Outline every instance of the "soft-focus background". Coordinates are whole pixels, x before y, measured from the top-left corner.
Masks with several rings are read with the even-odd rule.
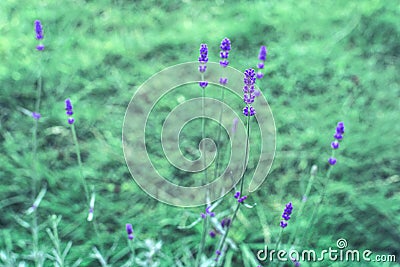
[[[297,226],[298,249],[335,249],[338,238],[346,238],[349,249],[370,250],[376,255],[396,255],[398,263],[311,263],[301,262],[302,266],[398,266],[400,255],[400,168],[399,149],[400,45],[399,2],[379,0],[357,1],[222,1],[82,1],[48,1],[7,0],[0,3],[0,266],[17,266],[22,262],[33,267],[33,246],[31,228],[35,216],[38,224],[38,253],[45,256],[52,253],[52,241],[46,231],[52,224],[51,215],[63,216],[57,228],[62,248],[72,240],[72,247],[66,259],[67,266],[81,258],[80,266],[101,266],[93,255],[95,246],[111,266],[121,266],[130,258],[125,225],[132,222],[136,239],[132,242],[137,258],[142,259],[147,249],[145,240],[162,241],[162,249],[152,258],[162,266],[192,266],[200,240],[201,223],[189,229],[178,229],[196,220],[203,208],[179,208],[160,203],[143,192],[133,180],[126,166],[122,150],[121,134],[125,110],[135,90],[152,75],[169,66],[198,59],[199,44],[208,43],[210,61],[218,61],[220,41],[227,36],[233,42],[229,65],[241,71],[256,66],[260,44],[268,47],[265,78],[258,84],[268,100],[274,115],[277,133],[276,155],[268,178],[257,192],[249,197],[249,203],[258,202],[254,209],[242,209],[229,235],[238,248],[228,252],[225,266],[258,266],[254,260],[257,251],[268,245],[273,249],[280,231],[279,222],[285,204],[291,200],[294,206],[293,217],[282,236],[281,248],[290,248],[289,242]],[[84,195],[76,159],[75,149],[65,114],[64,99],[71,97],[74,107],[77,134],[81,149],[84,175],[90,185],[94,184],[96,193],[95,222],[86,222],[88,207]],[[43,88],[38,127],[38,172],[33,175],[32,150],[32,132],[34,121],[21,110],[34,110],[39,69],[42,69]],[[338,121],[344,121],[346,128],[345,137],[337,154],[338,161],[327,184],[325,178],[335,126]],[[317,177],[306,203],[302,217],[296,218],[296,209],[300,204],[308,182],[312,164],[318,167]],[[33,23],[40,18],[44,28],[44,52],[37,52]],[[42,187],[48,190],[35,214],[24,214]],[[327,196],[317,216],[308,224],[325,183]],[[160,102],[160,118],[179,103],[175,98]],[[207,237],[205,257],[213,257],[217,240]],[[225,212],[234,202],[228,197],[214,212]],[[44,266],[54,266],[51,258],[45,258]],[[35,191],[32,186],[32,177],[39,177]],[[198,143],[192,142],[193,150],[197,149]],[[255,137],[251,145],[258,146]],[[188,131],[187,136],[199,134]]]

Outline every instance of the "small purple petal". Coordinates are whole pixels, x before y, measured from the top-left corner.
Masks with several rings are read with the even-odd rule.
[[[328,160],[328,163],[331,165],[335,165],[337,161],[336,158],[332,157],[331,156]]]
[[[39,120],[41,118],[41,114],[36,112],[32,112],[32,116],[34,119]]]

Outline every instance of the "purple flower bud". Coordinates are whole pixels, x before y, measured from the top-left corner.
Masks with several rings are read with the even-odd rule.
[[[335,140],[335,142],[334,140],[331,144],[331,147],[334,149],[338,149],[339,147],[339,142]]]
[[[260,49],[259,55],[258,59],[264,61],[266,60],[267,52],[267,48],[265,46],[261,46]]]
[[[221,66],[223,67],[227,67],[229,65],[229,61],[225,60],[221,60],[220,63]]]
[[[258,79],[262,79],[264,76],[264,74],[259,71],[260,72],[257,72],[256,78]]]
[[[243,114],[246,116],[254,116],[256,113],[255,109],[252,107],[249,108],[247,105],[243,110]]]
[[[230,218],[224,218],[221,222],[221,227],[223,228],[227,227],[228,228],[230,226],[231,220]]]
[[[336,158],[332,157],[331,156],[328,160],[328,163],[331,165],[335,165],[337,161]]]
[[[238,201],[239,203],[243,203],[247,198],[247,196],[242,196]]]
[[[71,100],[68,97],[65,101],[65,106],[66,114],[70,116],[73,115],[73,109]]]
[[[263,62],[259,62],[261,63],[257,63],[259,64],[257,65],[259,69],[263,69],[264,67],[264,63]]]
[[[231,49],[231,43],[229,39],[228,38],[224,38],[221,42],[220,49],[223,51],[230,51]]]
[[[289,221],[290,220],[290,216],[292,213],[293,207],[291,202],[287,203],[289,204],[286,204],[284,211],[282,215],[282,218],[285,220],[280,222],[280,226],[283,228],[285,228],[287,225],[288,224],[284,221]]]
[[[221,251],[220,250],[216,250],[216,255],[220,256],[221,255]]]
[[[68,122],[69,124],[73,124],[75,120],[73,119],[75,118],[70,117],[69,119],[68,117]]]
[[[36,46],[36,49],[39,51],[43,51],[45,47],[44,45],[40,44]]]
[[[201,218],[204,219],[206,218],[206,214],[205,213],[201,213]]]
[[[133,238],[133,229],[132,224],[126,224],[126,229],[128,236],[128,237],[131,241]]]
[[[216,234],[214,231],[210,231],[209,234],[211,238],[215,238]]]
[[[200,54],[199,59],[198,59],[200,63],[205,64],[208,62],[208,49],[207,44],[201,44],[200,49]]]
[[[43,39],[43,31],[41,23],[39,20],[35,20],[34,25],[35,25],[36,39],[40,40]]]
[[[240,193],[241,192],[237,191],[234,196],[235,199],[238,199],[240,197]]]
[[[32,112],[32,116],[34,119],[39,120],[41,118],[41,114],[36,112]]]
[[[261,91],[259,90],[255,90],[254,92],[254,96],[257,97],[261,95]]]
[[[226,85],[227,83],[227,78],[223,78],[221,77],[219,81],[220,84],[222,85]]]
[[[203,90],[206,86],[207,88],[208,82],[206,81],[200,81],[199,84],[199,86],[203,88]]]
[[[199,67],[199,71],[200,73],[204,73],[206,71],[207,67],[206,65],[200,65]]]
[[[334,135],[334,138],[338,140],[342,140],[343,139],[343,135],[339,133],[336,132]]]

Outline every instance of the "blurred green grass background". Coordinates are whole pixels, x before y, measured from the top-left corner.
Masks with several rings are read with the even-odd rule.
[[[269,52],[266,64],[266,77],[258,84],[268,100],[274,115],[277,132],[277,145],[275,159],[267,180],[249,200],[258,203],[257,209],[242,210],[230,236],[238,244],[248,244],[253,252],[263,248],[266,242],[276,242],[281,214],[285,203],[293,201],[295,208],[300,202],[307,183],[311,166],[317,164],[319,180],[322,184],[336,121],[345,121],[346,133],[327,190],[329,196],[311,230],[299,222],[306,237],[302,245],[306,249],[324,249],[335,246],[337,238],[347,238],[350,248],[371,250],[377,254],[394,254],[400,257],[399,98],[400,9],[397,1],[372,0],[364,1],[189,1],[44,1],[10,0],[0,2],[0,82],[0,140],[1,144],[0,167],[0,250],[14,252],[20,260],[30,253],[32,243],[29,231],[16,222],[16,217],[31,220],[23,212],[32,205],[31,171],[32,119],[21,112],[20,108],[34,110],[37,78],[42,68],[43,88],[38,136],[38,177],[48,190],[37,212],[40,228],[40,250],[49,251],[52,244],[44,229],[50,225],[49,215],[62,215],[59,231],[61,239],[74,241],[68,262],[83,258],[82,266],[99,266],[90,254],[94,245],[113,256],[112,244],[117,252],[126,248],[125,223],[132,223],[138,240],[152,239],[164,241],[162,266],[175,266],[176,261],[191,267],[191,255],[196,252],[200,238],[201,225],[189,230],[180,230],[176,227],[187,217],[190,222],[196,219],[203,208],[183,209],[162,204],[145,194],[133,181],[126,166],[122,151],[121,132],[125,110],[134,92],[147,78],[168,66],[197,60],[199,43],[208,43],[210,61],[218,61],[220,41],[227,36],[231,41],[230,66],[242,70],[256,65],[259,45],[267,45]],[[96,184],[95,215],[100,234],[96,235],[91,224],[86,222],[87,209],[77,167],[74,147],[64,112],[64,100],[68,97],[72,98],[85,175],[89,184]],[[44,29],[46,50],[42,53],[36,52],[33,25],[35,19],[41,19]],[[234,253],[226,260],[234,266],[243,266],[247,253]],[[127,257],[127,251],[114,259],[114,266],[120,266]],[[310,216],[313,200],[312,195],[305,207],[305,217]],[[214,240],[208,240],[206,254],[212,257]],[[293,231],[289,227],[282,238],[283,245]],[[390,265],[374,262],[367,266],[398,266],[398,261]],[[160,104],[174,108],[176,101],[168,100]],[[317,183],[312,191],[316,199],[321,186]],[[305,263],[301,266],[322,266],[317,263]]]

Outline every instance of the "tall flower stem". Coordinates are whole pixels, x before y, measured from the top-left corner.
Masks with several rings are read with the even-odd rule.
[[[208,61],[208,48],[206,44],[201,44],[200,49],[199,63],[200,63],[199,69],[201,76],[201,81],[199,84],[202,89],[202,123],[201,127],[203,147],[202,145],[202,153],[204,170],[204,174],[205,184],[208,181],[206,163],[206,149],[204,140],[205,138],[205,89],[208,83],[205,80],[204,74],[206,70],[206,64]],[[205,240],[207,232],[208,221],[206,216],[203,222],[203,228],[202,232],[201,239],[195,262],[196,267],[200,266],[201,256],[203,252],[205,245]],[[207,196],[206,194],[205,201],[207,201]]]
[[[244,160],[243,171],[242,176],[240,180],[240,192],[243,192],[244,184],[244,179],[247,163],[248,153],[249,149],[249,145],[250,125],[250,116],[247,116],[247,133],[246,140],[245,155]],[[228,227],[223,235],[218,247],[217,251],[221,251],[223,247],[227,237],[229,233],[230,228],[231,228],[239,210],[242,203],[238,201],[233,214],[231,218],[230,226]],[[223,261],[222,262],[222,257],[217,259],[217,266],[221,266],[220,265]]]
[[[81,179],[85,192],[86,199],[89,204],[89,193],[87,183],[85,178],[83,174],[83,167],[81,157],[80,148],[76,133],[75,126],[74,124],[70,124],[71,128],[72,135],[76,153],[78,165],[79,167],[79,171]]]
[[[205,144],[204,140],[205,136],[205,88],[202,88],[202,128],[201,126],[203,144],[202,148],[203,152],[203,165],[205,169],[204,170],[205,182],[207,182],[207,176],[206,161]],[[207,217],[203,219],[202,231],[201,240],[199,245],[199,249],[196,258],[195,266],[197,267],[200,266],[200,262],[202,253],[204,251],[205,241],[207,233],[208,223],[208,215]],[[201,77],[203,82],[204,80],[204,74],[202,72]]]
[[[33,170],[31,187],[32,201],[33,203],[37,195],[38,187],[38,181],[40,180],[38,172],[38,157],[37,153],[38,143],[37,137],[38,131],[38,118],[34,118],[34,123],[32,135],[32,166]],[[35,257],[34,258],[36,266],[41,266],[41,261],[38,257],[39,250],[38,219],[36,211],[34,211],[32,215],[32,224],[31,231],[33,243],[33,249]],[[36,96],[34,112],[39,115],[41,98],[42,84],[42,57],[41,52],[38,60],[39,70],[36,91]]]

